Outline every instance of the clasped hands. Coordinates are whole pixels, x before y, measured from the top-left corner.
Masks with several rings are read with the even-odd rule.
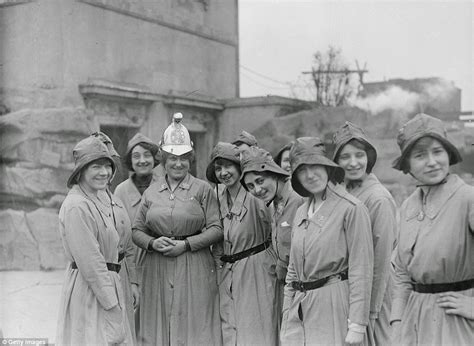
[[[156,251],[161,253],[165,256],[176,257],[180,255],[186,251],[186,245],[184,240],[174,240],[170,238],[165,236],[161,236],[153,241],[152,248]]]

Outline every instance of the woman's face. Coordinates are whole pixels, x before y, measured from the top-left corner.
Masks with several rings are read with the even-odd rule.
[[[289,173],[291,173],[291,169],[290,160],[289,156],[290,150],[284,150],[281,156],[281,160],[280,164],[281,168],[288,172]]]
[[[173,180],[179,181],[183,179],[187,174],[189,170],[190,166],[190,160],[182,156],[177,156],[172,154],[168,154],[164,167],[169,178]]]
[[[152,174],[154,163],[154,159],[153,155],[150,150],[146,149],[139,145],[136,145],[133,149],[131,153],[131,160],[133,171],[139,176],[146,176]]]
[[[238,183],[240,176],[239,171],[234,163],[228,160],[223,159],[214,162],[215,175],[219,183],[223,184],[227,187],[231,187]]]
[[[359,180],[363,179],[366,175],[368,160],[367,154],[364,149],[360,149],[353,145],[349,143],[344,146],[340,152],[338,159],[338,164],[344,169],[345,173],[345,180]]]
[[[269,174],[261,174],[254,172],[250,172],[245,174],[244,181],[249,192],[256,197],[268,203],[274,198],[277,191],[277,179],[273,176]]]
[[[87,166],[81,173],[80,177],[79,182],[86,190],[95,194],[100,190],[106,189],[109,182],[112,177],[113,172],[112,165],[110,161],[106,159],[100,159],[94,161]]]
[[[326,167],[322,165],[312,164],[303,164],[297,168],[296,173],[298,180],[305,189],[312,194],[315,195],[321,194],[325,189],[328,183],[328,175]]]
[[[430,185],[439,183],[446,177],[449,172],[449,156],[447,151],[439,141],[430,137],[423,137],[415,143],[408,157],[408,161],[410,169],[410,173],[423,185]]]

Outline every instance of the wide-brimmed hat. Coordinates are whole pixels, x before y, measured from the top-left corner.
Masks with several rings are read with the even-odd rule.
[[[370,142],[363,130],[358,126],[348,121],[346,121],[344,125],[337,129],[333,136],[333,143],[335,146],[333,157],[333,161],[337,162],[340,152],[347,143],[353,139],[357,140],[361,142],[366,146],[368,162],[367,163],[367,172],[370,173],[375,165],[377,157],[377,152],[374,146]]]
[[[345,173],[343,169],[333,161],[326,157],[326,151],[325,146],[321,139],[316,137],[301,137],[296,140],[290,151],[290,163],[292,172],[291,179],[291,183],[294,190],[303,197],[307,197],[312,194],[304,188],[297,178],[297,173],[296,171],[298,167],[304,164],[313,165],[313,164],[326,166],[331,168],[331,173],[328,178],[338,183],[343,181]]]
[[[112,141],[109,136],[104,133],[100,131],[99,131],[91,134],[92,137],[96,137],[97,138],[105,144],[111,156],[114,157],[120,158],[120,156],[117,151],[116,151]]]
[[[244,151],[241,155],[241,160],[240,162],[242,174],[241,175],[241,183],[246,190],[247,188],[244,181],[245,174],[251,172],[269,172],[278,176],[285,178],[289,177],[289,174],[278,165],[274,161],[270,153],[262,148],[254,147],[250,147],[249,150]]]
[[[238,136],[232,143],[232,144],[239,145],[243,143],[246,144],[251,147],[254,146],[258,146],[258,143],[256,139],[253,135],[246,131],[242,131]]]
[[[186,127],[182,124],[183,114],[181,113],[175,113],[173,116],[173,121],[164,132],[162,138],[160,142],[160,146],[161,150],[174,155],[179,156],[187,153],[193,151],[193,144],[190,138],[189,132]]]
[[[98,138],[94,136],[90,136],[82,140],[74,147],[73,151],[73,155],[75,163],[74,169],[67,182],[67,187],[70,188],[77,183],[77,176],[86,165],[96,160],[104,158],[109,160],[111,162],[112,168],[113,173],[115,173],[116,167],[115,163],[111,155],[109,150],[105,144]]]
[[[446,130],[442,121],[441,120],[426,114],[420,113],[406,123],[405,123],[399,131],[397,138],[397,142],[401,151],[401,155],[393,161],[393,168],[408,173],[408,167],[405,163],[415,143],[423,137],[431,137],[441,142],[444,147],[447,151],[450,159],[449,164],[453,165],[462,161],[462,158],[457,148],[448,140]]]
[[[157,153],[159,149],[157,144],[155,144],[152,140],[141,133],[137,133],[132,137],[128,143],[125,156],[127,156],[132,153],[131,152],[135,146],[141,143],[146,143],[152,146],[152,150],[153,150],[155,155]]]
[[[228,160],[234,163],[238,166],[240,166],[239,153],[238,148],[234,144],[222,142],[219,142],[213,149],[210,156],[210,162],[207,167],[206,172],[206,176],[209,181],[213,183],[218,184],[219,182],[215,174],[215,170],[214,163],[216,159],[220,158]]]
[[[288,143],[281,148],[277,153],[274,158],[274,160],[277,164],[281,166],[281,162],[282,156],[285,151],[290,150],[294,143],[294,141],[290,141],[292,142]]]

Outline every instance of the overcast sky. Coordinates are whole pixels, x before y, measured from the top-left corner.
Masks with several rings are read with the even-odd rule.
[[[327,49],[329,44],[342,48],[344,57],[354,69],[356,58],[362,64],[366,61],[369,73],[365,76],[365,81],[377,81],[394,78],[442,77],[454,82],[456,86],[462,89],[462,110],[473,110],[473,60],[474,56],[473,31],[473,3],[469,1],[426,2],[401,0],[388,2],[384,1],[254,0],[239,0],[240,52],[240,80],[242,97],[272,94],[286,96],[291,96],[289,87],[283,83],[290,82],[303,85],[301,72],[310,70],[313,52]]]

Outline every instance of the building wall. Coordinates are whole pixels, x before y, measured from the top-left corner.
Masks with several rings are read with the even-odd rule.
[[[231,141],[236,138],[239,133],[243,130],[252,132],[271,119],[301,110],[309,107],[308,103],[299,100],[277,96],[267,96],[265,97],[257,97],[243,98],[228,100],[224,101],[224,110],[219,118],[219,125],[218,138],[222,141]]]
[[[0,117],[0,224],[0,269],[52,269],[66,266],[57,229],[57,212],[67,192],[66,181],[73,167],[72,149],[77,142],[94,131],[101,130],[113,136],[116,147],[122,155],[127,142],[138,130],[158,143],[174,112],[184,112],[184,122],[196,143],[196,175],[203,178],[208,154],[217,139],[218,117],[224,105],[216,100],[238,97],[238,25],[237,0],[174,0],[146,1],[124,0],[0,0],[0,114],[9,113]]]
[[[14,6],[0,7],[0,19],[1,45],[0,62],[3,66],[1,75],[5,101],[11,110],[16,110],[26,106],[63,105],[81,105],[82,97],[77,91],[77,86],[92,77],[126,83],[136,83],[164,94],[171,90],[211,96],[217,98],[230,98],[238,95],[237,59],[238,55],[237,10],[235,1],[207,1],[207,11],[201,1],[192,0],[140,2],[117,0],[112,1],[98,0],[37,0]]]

